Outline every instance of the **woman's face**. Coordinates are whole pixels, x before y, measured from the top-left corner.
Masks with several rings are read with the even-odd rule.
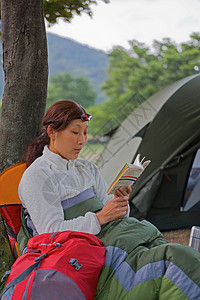
[[[74,119],[76,120],[72,120],[69,124],[64,130],[56,132],[55,130],[50,127],[48,127],[47,132],[50,138],[50,140],[49,149],[53,152],[68,160],[73,160],[77,159],[80,152],[87,140],[88,124],[88,122],[84,122],[80,119]]]

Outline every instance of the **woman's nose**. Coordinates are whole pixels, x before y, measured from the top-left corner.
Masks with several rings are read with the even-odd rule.
[[[80,134],[79,136],[78,143],[82,145],[83,144],[85,143],[85,135],[84,134]]]

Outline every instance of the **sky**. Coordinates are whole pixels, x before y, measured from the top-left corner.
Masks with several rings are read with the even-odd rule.
[[[128,41],[136,39],[136,40],[149,46],[151,46],[154,40],[162,41],[162,39],[167,37],[178,43],[187,42],[190,38],[191,32],[200,32],[200,0],[112,0],[107,4],[102,1],[97,0],[98,5],[92,5],[93,17],[91,18],[85,14],[81,16],[75,16],[70,23],[66,23],[61,20],[57,24],[52,26],[48,31],[64,37],[70,38],[85,45],[108,52],[115,46],[121,46],[128,49],[129,45]]]

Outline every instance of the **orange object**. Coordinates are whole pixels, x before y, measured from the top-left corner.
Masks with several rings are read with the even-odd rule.
[[[21,202],[18,195],[18,186],[21,179],[22,175],[26,168],[26,164],[25,162],[21,162],[21,163],[16,164],[4,170],[0,175],[0,206],[5,205],[17,204],[21,204]]]
[[[18,195],[18,186],[21,179],[22,175],[26,168],[26,162],[21,162],[10,167],[4,170],[0,175],[0,213],[3,219],[3,221],[12,253],[15,260],[19,255],[18,247],[17,242],[17,235],[22,225],[21,220],[21,203],[20,199]]]

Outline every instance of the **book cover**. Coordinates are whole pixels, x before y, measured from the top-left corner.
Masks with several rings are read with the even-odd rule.
[[[140,154],[138,154],[133,164],[130,164],[126,163],[113,182],[109,188],[107,192],[109,194],[114,194],[116,190],[120,187],[126,188],[128,184],[130,186],[134,185],[138,178],[151,161],[149,160],[145,161],[145,157],[140,160]]]

